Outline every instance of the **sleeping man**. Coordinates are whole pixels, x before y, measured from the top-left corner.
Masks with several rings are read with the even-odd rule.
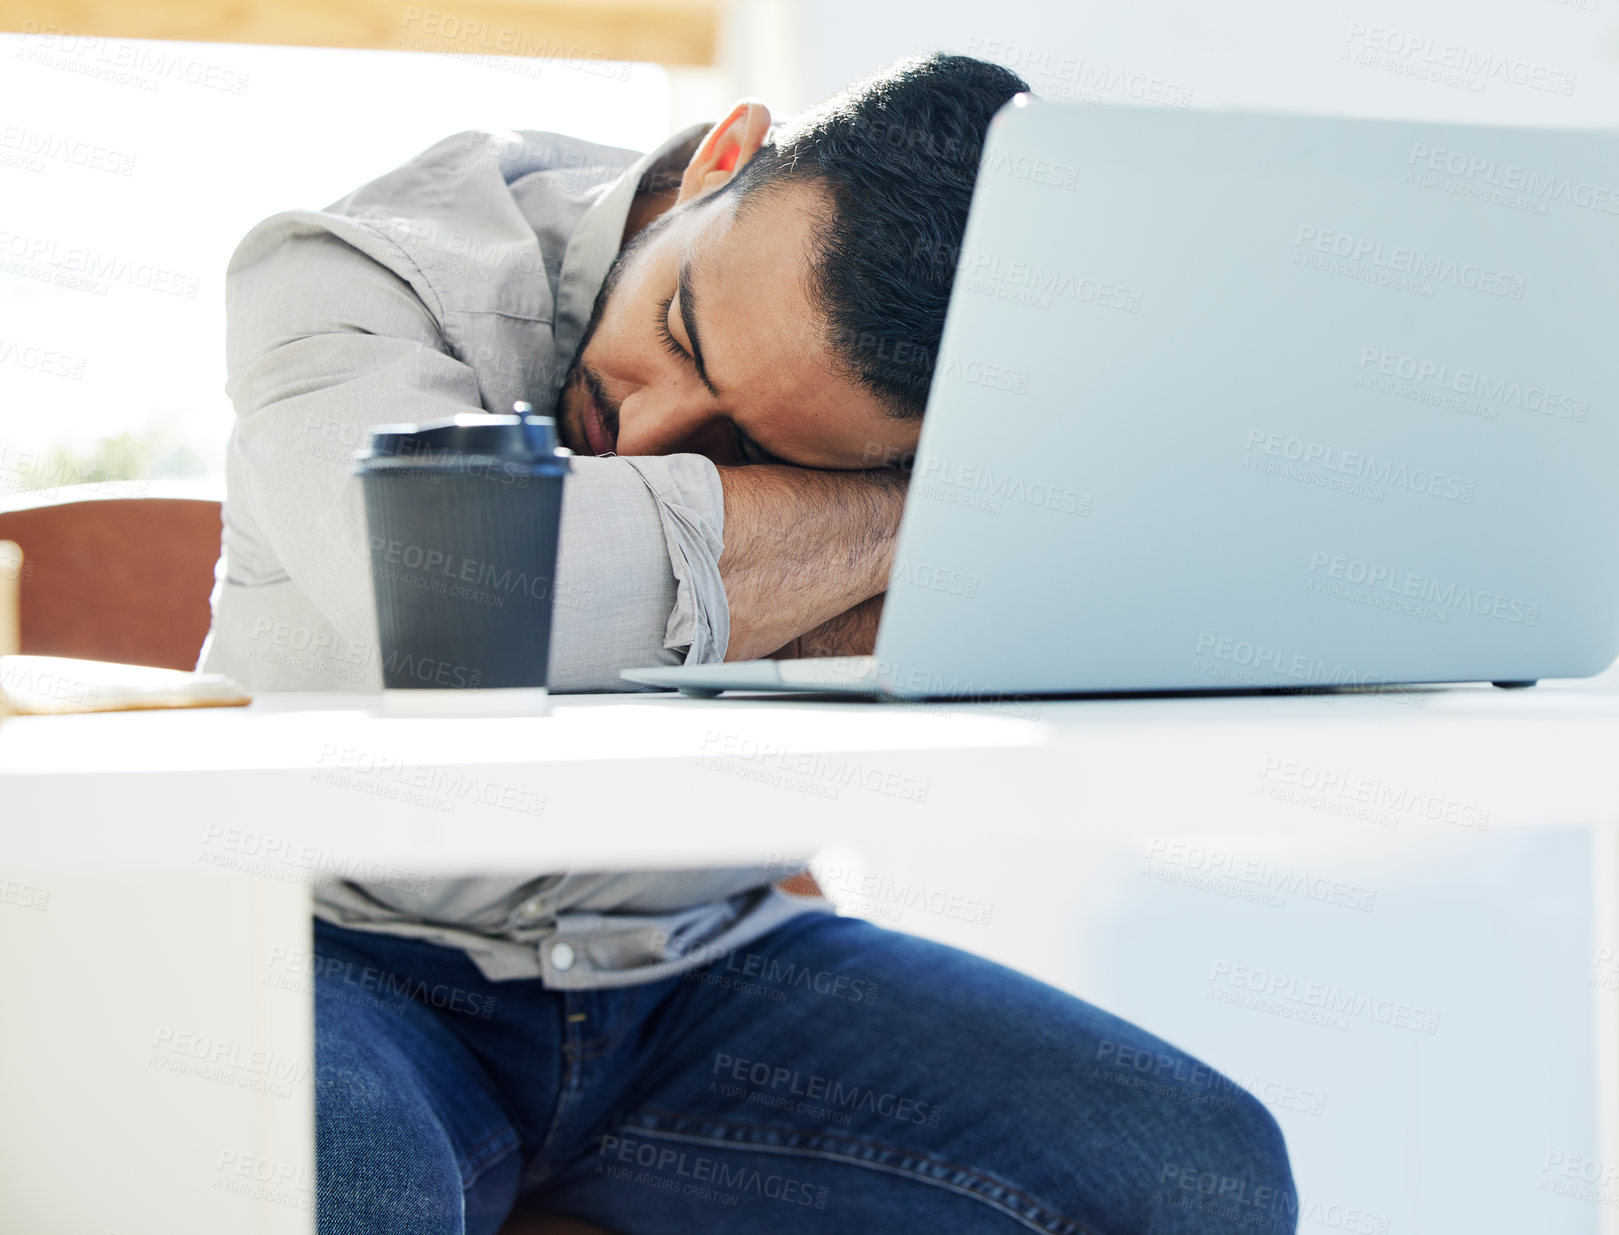
[[[238,414],[228,453],[225,560],[203,664],[258,691],[377,689],[380,683],[363,506],[350,459],[371,425],[531,404],[553,413],[576,458],[565,492],[551,657],[553,690],[622,690],[621,667],[870,651],[907,480],[899,461],[916,443],[978,159],[990,117],[1025,85],[1006,70],[961,56],[936,56],[895,65],[783,128],[754,100],[644,156],[542,132],[472,133],[449,138],[321,211],[297,210],[265,220],[242,242],[228,270],[228,391]],[[776,867],[652,872],[529,872],[497,877],[328,882],[316,894],[317,1226],[333,1235],[491,1233],[520,1211],[619,1232],[1088,1232],[1293,1231],[1298,1205],[1279,1128],[1253,1097],[1173,1045],[1008,967],[835,913],[808,880]],[[590,819],[536,818],[534,827],[612,829],[613,791]]]

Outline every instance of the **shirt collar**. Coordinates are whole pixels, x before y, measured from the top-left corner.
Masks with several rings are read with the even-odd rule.
[[[639,184],[646,171],[672,151],[708,129],[708,124],[696,124],[675,134],[630,165],[623,174],[600,189],[595,201],[588,207],[569,238],[558,282],[553,328],[556,354],[563,364],[572,359],[586,328],[597,296],[608,271],[619,252],[623,230]]]

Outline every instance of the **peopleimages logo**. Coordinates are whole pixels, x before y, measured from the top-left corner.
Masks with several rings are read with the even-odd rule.
[[[1059,188],[1069,191],[1077,191],[1080,172],[1076,166],[1051,162],[1025,155],[1013,155],[1005,151],[998,151],[985,158],[980,169],[980,175],[989,174],[1006,175],[1040,185]]]
[[[952,355],[943,365],[940,376],[947,379],[951,378],[991,389],[1022,395],[1027,393],[1030,375],[1025,371],[1006,367],[970,358],[964,360],[958,356]]]
[[[797,1069],[720,1052],[715,1054],[711,1075],[766,1091],[784,1091],[786,1096],[829,1105],[849,1111],[864,1111],[905,1122],[938,1127],[942,1113],[941,1106],[833,1077],[802,1073]]]
[[[928,782],[828,753],[794,749],[772,742],[759,742],[744,735],[709,729],[703,741],[699,766],[721,771],[731,770],[733,766],[728,760],[770,769],[784,775],[808,778],[809,783],[833,787],[851,786],[868,791],[919,803],[925,802],[928,794]]]
[[[10,364],[25,371],[77,380],[83,377],[86,364],[85,358],[42,348],[36,345],[22,344],[0,334],[0,364]]]
[[[1414,67],[1460,75],[1478,83],[1479,90],[1487,80],[1567,96],[1572,94],[1577,80],[1575,74],[1540,64],[1450,41],[1439,40],[1397,29],[1355,22],[1351,26],[1345,40],[1354,47],[1384,58],[1392,65],[1403,61]]]
[[[83,246],[67,246],[54,239],[11,231],[0,231],[0,256],[41,267],[49,267],[63,275],[78,276],[79,282],[66,284],[105,295],[107,284],[120,283],[133,288],[191,299],[197,298],[199,283],[197,276],[177,272],[147,263],[138,263],[120,254],[108,253]],[[8,273],[31,274],[26,267],[11,268]]]
[[[19,58],[119,84],[130,85],[154,93],[163,79],[237,95],[246,94],[250,76],[168,50],[160,44],[85,35],[29,20],[22,22],[23,45],[18,52]]]
[[[1192,669],[1213,676],[1254,685],[1277,685],[1276,678],[1287,678],[1301,686],[1319,686],[1326,683],[1357,687],[1381,687],[1395,685],[1388,677],[1340,663],[1332,665],[1320,658],[1242,639],[1203,632],[1196,637],[1196,657]],[[1389,692],[1389,698],[1421,707],[1423,696],[1407,691]]]
[[[375,536],[371,536],[371,548],[382,564],[478,587],[490,588],[506,594],[521,593],[539,601],[551,597],[553,584],[550,579],[508,566],[502,567],[489,562],[466,558],[441,549]],[[459,595],[458,589],[451,588],[450,595]]]
[[[1477,832],[1488,830],[1491,811],[1459,800],[1405,786],[1396,785],[1343,768],[1282,759],[1267,756],[1259,773],[1259,794],[1278,800],[1295,802],[1302,805],[1342,802],[1370,807],[1375,813],[1370,820],[1384,826],[1399,827],[1400,817],[1419,818]]]
[[[890,576],[890,588],[897,581],[911,583],[923,588],[969,599],[977,598],[980,581],[978,576],[944,567],[935,566],[927,563],[907,561],[896,566]]]
[[[1246,450],[1261,463],[1267,457],[1325,472],[1337,473],[1371,485],[1395,488],[1468,504],[1473,502],[1476,490],[1475,482],[1425,468],[1378,458],[1367,453],[1260,429],[1248,431]]]
[[[1085,517],[1091,513],[1092,497],[1076,490],[976,465],[953,463],[934,456],[922,460],[913,470],[913,480],[925,483],[932,482],[974,492],[994,500],[1026,504],[1057,512]]]
[[[1415,142],[1408,157],[1408,164],[1430,172],[1441,173],[1549,202],[1619,214],[1619,188],[1600,186],[1494,159]]]
[[[1142,873],[1162,877],[1152,866],[1156,862],[1207,877],[1211,881],[1248,885],[1261,892],[1303,895],[1311,900],[1366,912],[1374,909],[1377,892],[1342,880],[1326,877],[1317,872],[1278,866],[1264,859],[1244,858],[1232,853],[1191,844],[1158,839],[1153,841],[1147,856],[1149,868]],[[1169,878],[1162,881],[1196,886],[1182,878]]]
[[[1491,376],[1481,372],[1370,346],[1362,347],[1358,367],[1363,371],[1490,403],[1582,423],[1589,418],[1590,401],[1546,387]]]
[[[426,254],[445,259],[456,259],[465,264],[454,267],[459,275],[481,279],[486,282],[504,279],[512,272],[525,275],[554,278],[556,274],[539,248],[515,249],[506,243],[453,230],[430,218],[362,213],[350,217],[355,221],[372,228],[403,247],[409,242]]]
[[[1054,55],[1049,47],[1021,46],[973,35],[968,38],[967,54],[995,61],[1027,78],[1036,79],[1035,92],[1044,96],[1068,98],[1109,93],[1137,101],[1184,109],[1190,106],[1194,88],[1137,72],[1133,72],[1071,56]]]
[[[1044,309],[1050,306],[1052,297],[1135,313],[1141,311],[1142,293],[1138,290],[1091,278],[1075,276],[1069,272],[1025,261],[1011,261],[995,255],[978,253],[964,259],[958,268],[957,283],[966,290],[993,295],[1002,291],[996,284],[1028,294],[1028,301]]]
[[[636,1138],[633,1130],[623,1130],[618,1134],[603,1134],[596,1172],[620,1182],[633,1183],[734,1209],[743,1194],[824,1210],[827,1204],[828,1187],[761,1170],[745,1163],[734,1163],[686,1148],[676,1149]]]
[[[1294,241],[1296,248],[1355,262],[1365,263],[1396,274],[1514,299],[1523,299],[1524,278],[1477,264],[1400,245],[1388,245],[1383,241],[1336,230],[1301,223]]]
[[[1619,1207],[1619,1164],[1551,1150],[1546,1156],[1537,1189],[1592,1203]]]
[[[132,175],[136,159],[134,155],[93,144],[88,141],[63,136],[54,132],[38,130],[19,125],[6,125],[0,132],[0,150],[12,152],[19,158],[36,164],[31,170],[42,170],[46,160],[56,160],[65,164],[125,176]]]
[[[402,32],[396,42],[417,50],[457,51],[469,47],[478,49],[483,55],[461,54],[478,63],[489,62],[491,56],[554,60],[563,66],[627,82],[631,71],[631,63],[613,60],[604,51],[564,45],[548,37],[537,38],[526,30],[496,27],[455,13],[412,5],[406,7],[400,24],[403,31],[417,31],[413,36]]]
[[[1323,982],[1300,980],[1297,976],[1221,960],[1214,963],[1209,979],[1212,989],[1246,993],[1273,1003],[1274,1007],[1261,1007],[1254,1002],[1247,1005],[1257,1010],[1276,1011],[1285,1016],[1289,1007],[1312,1010],[1338,1022],[1330,1027],[1346,1030],[1348,1018],[1361,1018],[1375,1023],[1432,1035],[1437,1033],[1441,1016],[1439,1012]],[[1236,1002],[1225,998],[1219,1002]]]
[[[1485,589],[1474,589],[1362,559],[1316,551],[1311,554],[1309,569],[1311,573],[1455,610],[1465,609],[1479,615],[1530,626],[1537,624],[1540,605]]]

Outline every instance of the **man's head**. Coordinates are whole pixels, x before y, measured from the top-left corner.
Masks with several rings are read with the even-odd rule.
[[[694,451],[723,464],[779,461],[824,468],[860,468],[889,463],[915,446],[984,135],[991,116],[1026,84],[1006,69],[964,57],[939,55],[902,63],[837,95],[771,140],[771,115],[761,102],[744,100],[705,136],[686,168],[675,203],[628,242],[603,285],[557,411],[565,441],[580,453],[659,454]]]

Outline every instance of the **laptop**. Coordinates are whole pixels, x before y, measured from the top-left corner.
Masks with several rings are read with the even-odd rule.
[[[625,679],[705,696],[727,690],[824,691],[921,699],[1472,682],[1514,685],[1600,673],[1619,653],[1619,347],[1613,343],[1612,290],[1619,285],[1619,134],[1056,104],[1019,96],[994,119],[987,136],[873,656],[627,669]]]

